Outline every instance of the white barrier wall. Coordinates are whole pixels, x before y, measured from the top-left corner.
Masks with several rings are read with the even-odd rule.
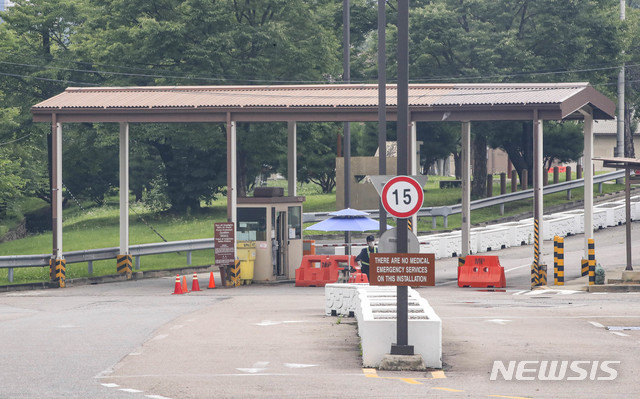
[[[389,354],[392,344],[397,342],[396,303],[396,287],[379,287],[372,286],[357,288],[357,292],[355,312],[358,323],[358,332],[361,338],[363,362],[363,367],[378,367],[384,356]],[[426,300],[419,295],[415,290],[408,288],[408,297],[409,316],[408,325],[408,344],[414,346],[414,354],[422,356],[426,367],[431,368],[442,368],[442,322]]]
[[[533,244],[533,219],[529,218],[520,221],[504,223],[471,229],[470,240],[470,251],[475,254],[516,246]],[[543,216],[542,240],[553,240],[554,236],[566,237],[567,235],[584,234],[584,210],[573,210]],[[461,234],[459,230],[450,232],[418,236],[421,253],[434,253],[437,260],[461,255]],[[605,203],[594,206],[593,219],[594,229],[600,229],[625,224],[625,200],[617,200],[613,202]],[[640,220],[640,195],[631,197],[631,220]],[[351,254],[356,256],[364,246],[353,246]],[[336,254],[344,254],[344,247],[336,247]]]

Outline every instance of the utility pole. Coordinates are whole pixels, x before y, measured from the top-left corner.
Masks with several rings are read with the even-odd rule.
[[[350,123],[345,121],[343,129],[344,133],[343,155],[344,167],[344,208],[350,208],[351,186],[351,164],[351,146]],[[350,0],[343,0],[343,82],[350,83]],[[347,231],[345,234],[345,244],[346,242],[345,254],[350,255],[351,251],[351,234]]]
[[[614,157],[624,157],[624,145],[625,123],[625,66],[623,62],[618,75],[617,90],[618,94],[617,115],[617,134],[616,147],[614,153]],[[626,0],[620,0],[620,20],[625,20]]]
[[[386,128],[386,0],[378,0],[378,104],[378,134],[379,156],[379,175],[386,175],[386,143],[387,139]],[[386,231],[387,219],[386,210],[380,200],[379,209],[379,232],[381,236]]]
[[[408,73],[409,13],[409,0],[398,0],[398,33],[397,66],[398,70],[397,97],[397,172],[399,176],[409,174],[408,161],[409,113],[408,102]],[[396,314],[397,326],[397,342],[391,346],[391,355],[414,355],[414,347],[408,344],[408,286],[397,286],[397,310]],[[408,253],[408,224],[406,218],[397,218],[397,253]]]

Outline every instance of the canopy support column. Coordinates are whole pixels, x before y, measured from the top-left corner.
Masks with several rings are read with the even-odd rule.
[[[539,118],[538,110],[534,108],[533,115],[533,142],[534,158],[533,160],[534,186],[534,268],[537,278],[535,285],[542,284],[540,277],[546,276],[546,266],[541,259],[543,248],[543,189],[543,175],[546,171],[543,170],[543,122]]]
[[[297,196],[297,126],[295,121],[288,121],[288,170],[287,168],[288,175],[288,191],[287,196],[292,197]]]
[[[583,157],[584,173],[584,255],[584,259],[588,259],[588,245],[589,239],[594,239],[593,224],[593,206],[594,202],[593,193],[593,156],[594,152],[593,145],[593,115],[589,112],[580,111],[584,114],[584,153]]]
[[[129,124],[122,121],[119,125],[120,132],[119,137],[119,210],[120,214],[119,247],[119,254],[117,257],[117,273],[125,275],[129,280],[132,276],[132,259],[129,253]]]
[[[470,121],[463,121],[461,134],[462,138],[461,158],[462,180],[462,206],[461,239],[461,252],[460,257],[464,257],[470,254],[470,193],[471,181],[470,158]]]
[[[62,224],[63,220],[62,207],[63,200],[62,195],[62,125],[57,120],[56,114],[52,114],[52,182],[52,191],[51,195],[52,205],[52,235],[53,240],[52,257],[50,267],[50,278],[54,286],[62,288],[65,287],[66,275],[66,265],[63,255],[63,229]]]
[[[227,121],[226,125],[227,133],[227,221],[236,223],[237,214],[236,210],[237,206],[237,172],[236,129],[236,122],[231,120],[231,114],[227,112]]]

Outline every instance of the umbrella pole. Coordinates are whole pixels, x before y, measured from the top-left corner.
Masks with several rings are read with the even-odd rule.
[[[346,231],[345,234],[345,255],[351,256],[351,233],[350,231]]]

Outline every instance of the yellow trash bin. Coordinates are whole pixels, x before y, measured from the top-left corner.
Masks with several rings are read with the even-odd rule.
[[[243,284],[250,284],[254,277],[254,265],[256,257],[256,241],[237,241],[237,258],[241,261],[240,278]]]

